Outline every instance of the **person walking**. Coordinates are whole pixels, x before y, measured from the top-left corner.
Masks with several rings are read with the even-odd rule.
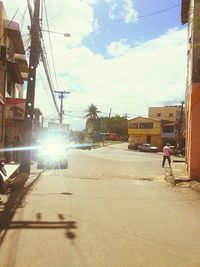
[[[170,145],[168,142],[163,148],[163,155],[162,166],[164,169],[166,159],[167,160],[170,167],[171,164],[171,157],[170,159],[171,153]]]

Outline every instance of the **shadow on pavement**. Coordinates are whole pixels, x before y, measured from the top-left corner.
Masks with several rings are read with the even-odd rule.
[[[12,221],[18,209],[24,206],[26,196],[31,192],[35,185],[39,180],[43,171],[37,175],[37,177],[28,186],[24,187],[25,184],[28,178],[28,175],[24,173],[20,174],[18,181],[15,186],[18,186],[13,188],[10,193],[7,201],[5,204],[0,206],[0,248],[2,244],[9,229],[66,229],[66,237],[69,239],[73,239],[77,236],[70,230],[77,228],[75,221],[65,221],[63,214],[58,214],[59,221],[42,221],[42,214],[37,213],[36,217],[36,221]]]

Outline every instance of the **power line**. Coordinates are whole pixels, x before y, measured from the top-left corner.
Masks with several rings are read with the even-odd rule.
[[[53,68],[54,74],[56,84],[56,88],[58,91],[58,82],[56,72],[55,63],[53,53],[52,44],[50,34],[50,30],[48,20],[47,11],[46,2],[47,1],[43,0],[44,4],[44,8],[45,12],[46,20],[48,32],[48,36],[49,40],[51,53]]]
[[[7,27],[8,28],[10,26],[18,12],[19,12],[19,10],[23,2],[23,0],[22,0],[20,4],[14,14],[12,18]],[[5,32],[4,30],[3,33],[0,39],[0,43],[1,42],[4,36]]]
[[[136,19],[145,18],[147,17],[150,17],[161,14],[162,13],[164,13],[172,9],[176,8],[180,6],[180,3],[178,3],[172,6],[152,12],[142,15],[136,16],[135,20]],[[62,11],[61,13],[57,15],[50,19],[50,21],[51,23],[56,21],[57,17],[59,19],[61,17],[65,14],[66,14],[65,10],[64,12]],[[123,20],[117,20],[115,21],[107,21],[105,24],[105,25],[109,23],[109,24],[120,23],[125,21]],[[98,29],[97,31],[99,31]]]
[[[143,18],[157,15],[168,11],[175,8],[180,6],[180,4],[176,4],[176,5],[171,6],[157,11],[143,15],[138,16],[135,18]]]

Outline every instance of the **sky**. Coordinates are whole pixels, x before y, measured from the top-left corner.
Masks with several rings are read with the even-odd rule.
[[[158,0],[62,0],[40,0],[43,5],[42,12],[42,29],[51,31],[50,35],[44,30],[43,34],[47,54],[55,90],[70,91],[64,100],[64,122],[69,123],[72,130],[81,130],[85,128],[85,111],[89,105],[94,104],[101,112],[98,116],[108,116],[111,108],[113,116],[117,114],[123,116],[128,113],[128,120],[137,116],[148,116],[148,107],[179,104],[185,97],[185,92],[187,65],[187,26],[181,26],[181,0],[162,1]],[[58,118],[46,80],[41,61],[37,70],[37,77],[35,105],[41,109],[45,117],[46,122]],[[4,4],[8,19],[13,19],[21,25],[24,42],[28,39],[27,25],[30,25],[28,12],[26,8],[26,0],[4,0]],[[70,33],[71,37],[64,37],[61,33]],[[50,46],[49,35],[51,42]]]

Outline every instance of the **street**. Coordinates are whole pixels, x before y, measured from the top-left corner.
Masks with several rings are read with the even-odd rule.
[[[13,192],[8,196],[3,198],[3,202],[0,207],[1,232],[0,251],[0,267],[35,267],[40,266],[57,267],[133,267],[145,266],[152,267],[158,266],[195,267],[200,266],[200,195],[188,188],[180,187],[173,187],[164,180],[165,170],[161,167],[162,155],[128,150],[127,144],[125,143],[90,150],[71,150],[69,160],[69,168],[65,170],[45,170],[39,177],[34,169],[24,188]]]

